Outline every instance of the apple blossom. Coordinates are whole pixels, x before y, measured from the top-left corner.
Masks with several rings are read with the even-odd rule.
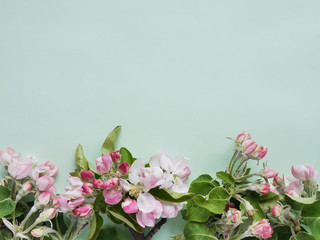
[[[84,205],[83,207],[79,207],[74,209],[73,212],[76,215],[80,217],[84,217],[90,215],[92,212],[92,206],[90,205]]]
[[[134,200],[130,198],[127,198],[123,203],[122,201],[121,206],[125,212],[129,214],[136,213],[138,210],[137,202]]]
[[[80,176],[81,174],[81,179],[84,181],[91,181],[94,177],[94,176],[93,172],[84,170],[82,172],[81,170]]]
[[[238,135],[236,139],[236,143],[237,141],[240,145],[241,144],[245,141],[249,139],[251,139],[250,134],[248,132],[244,131]]]
[[[247,139],[249,140],[245,140],[242,145],[244,153],[246,154],[250,154],[254,152],[255,151],[257,147],[257,143],[253,140],[251,139]]]
[[[112,159],[110,155],[102,155],[104,156],[100,157],[95,160],[96,164],[97,171],[101,174],[105,174],[105,173],[109,172],[109,171],[111,167],[113,162],[112,163]]]
[[[291,171],[293,176],[298,179],[304,181],[309,181],[311,180],[316,182],[318,178],[318,173],[314,168],[313,166],[306,164],[302,165],[300,165],[294,168],[292,165]]]
[[[58,167],[49,161],[46,161],[42,163],[37,167],[36,166],[36,170],[39,174],[48,176],[53,177],[57,174],[58,170]]]
[[[113,162],[115,163],[116,162],[121,158],[121,154],[120,156],[119,151],[112,151],[110,154],[111,157]]]
[[[51,196],[52,196],[50,192],[46,191],[42,192],[37,196],[37,203],[40,205],[46,205],[50,202],[51,198]]]
[[[263,177],[267,178],[270,179],[268,178],[273,178],[277,176],[278,176],[278,172],[276,170],[270,169],[266,169],[263,171],[262,172]]]
[[[103,195],[105,199],[105,201],[107,204],[114,205],[120,202],[122,198],[122,189],[116,190],[117,189],[112,189],[110,190],[105,190],[103,191]]]
[[[40,221],[44,221],[49,220],[55,217],[57,213],[57,212],[55,208],[51,208],[47,209],[45,211],[41,212],[38,218]]]
[[[83,189],[82,188],[83,184],[82,180],[78,177],[74,177],[72,176],[68,178],[68,184],[65,189],[70,197],[71,198],[77,198],[81,197],[83,193]]]
[[[281,214],[283,207],[281,205],[277,204],[275,206],[274,205],[272,209],[272,213],[275,217],[279,217]]]
[[[8,167],[8,173],[14,178],[19,180],[24,178],[30,175],[32,171],[32,166],[30,162],[28,161],[12,159],[9,164]]]
[[[122,162],[118,167],[118,169],[122,174],[127,175],[130,167],[130,164],[126,162]]]
[[[263,237],[261,238],[266,239],[270,238],[273,233],[273,229],[270,224],[268,219],[262,219],[254,223],[249,228],[251,232],[254,236]]]
[[[237,210],[239,209],[233,208],[229,208],[227,212],[226,211],[226,216],[227,220],[234,223],[238,223],[242,221],[241,220],[242,216],[241,211]]]
[[[82,186],[83,192],[86,194],[92,194],[93,192],[93,186],[94,188],[93,184],[89,183],[84,183]]]
[[[112,178],[114,179],[105,180],[103,184],[103,188],[107,190],[115,188],[118,186],[118,178]]]
[[[49,189],[53,184],[54,182],[54,178],[52,177],[47,176],[43,176],[41,177],[36,180],[36,184],[37,188],[41,191],[45,191]]]
[[[261,146],[257,149],[252,153],[251,152],[251,156],[258,159],[259,160],[260,160],[265,157],[265,156],[267,153],[267,147],[263,146]]]
[[[262,195],[268,194],[270,192],[270,188],[268,184],[263,184],[258,187],[259,191]]]
[[[9,147],[7,147],[7,148],[0,151],[0,164],[3,166],[8,166],[11,161],[13,160],[17,160],[21,158],[21,154],[20,153],[16,153],[15,150]]]
[[[94,179],[93,182],[94,187],[97,188],[103,188],[103,182],[99,179]]]

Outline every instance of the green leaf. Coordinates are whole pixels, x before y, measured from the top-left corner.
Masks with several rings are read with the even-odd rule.
[[[99,212],[95,212],[94,216],[91,223],[90,224],[90,229],[88,237],[88,240],[93,240],[97,239],[98,236],[101,229],[103,225],[103,219],[99,214]]]
[[[197,194],[206,195],[214,188],[215,188],[215,185],[209,182],[194,182],[190,185],[189,189],[189,193],[193,193]]]
[[[158,187],[156,188],[150,189],[149,192],[150,193],[155,197],[160,200],[177,203],[186,201],[192,198],[195,195],[192,193],[180,193],[174,192],[170,190],[166,189],[161,189]]]
[[[63,236],[65,234],[68,228],[68,227],[65,222],[64,218],[64,214],[60,212],[59,212],[57,216],[56,216],[54,220],[51,220],[51,221],[53,224],[53,230],[54,228],[57,232],[58,230],[58,226],[60,230]],[[56,225],[58,224],[59,226]]]
[[[192,183],[199,182],[212,182],[213,180],[213,179],[210,175],[206,174],[202,174],[204,175],[200,175],[199,177],[192,181]]]
[[[218,240],[218,238],[214,236],[216,232],[216,227],[214,224],[209,227],[207,225],[209,224],[205,223],[196,223],[191,222],[187,223],[184,229],[184,235],[186,240]]]
[[[84,170],[89,170],[88,166],[88,162],[84,154],[83,148],[81,144],[79,144],[76,150],[75,157],[76,161],[76,165],[78,166],[81,171]]]
[[[113,151],[115,151],[115,147],[117,139],[119,135],[121,128],[121,126],[118,126],[112,130],[107,137],[103,145],[101,150],[103,155],[109,154]]]
[[[320,218],[304,218],[304,222],[309,228],[311,230],[312,234],[316,239],[320,239]]]
[[[9,198],[10,196],[10,192],[9,188],[8,188],[4,186],[0,186],[0,201],[4,201],[2,200]]]
[[[196,204],[208,210],[213,213],[220,214],[222,214],[225,208],[225,206],[229,201],[230,196],[229,194],[224,188],[220,187],[216,187],[211,190],[209,194],[204,197],[205,196],[200,195],[196,195],[194,199],[193,200]]]
[[[5,199],[1,201],[0,202],[0,218],[1,218],[12,213],[14,210],[15,206],[14,201],[8,198],[6,199]]]
[[[276,233],[279,240],[289,240],[292,235],[290,228],[291,227],[285,226],[281,226],[279,227],[275,227],[273,228],[275,233]]]
[[[229,184],[234,185],[235,183],[235,178],[234,180],[233,176],[228,173],[224,172],[220,171],[222,172],[217,172],[216,174],[217,178],[218,178],[225,184]]]
[[[293,209],[298,210],[302,209],[302,212],[301,216],[306,217],[320,217],[320,200],[317,200],[315,197],[311,198],[306,198],[294,197],[286,194],[285,199],[288,205],[289,204],[292,208]]]
[[[106,205],[105,200],[103,196],[103,192],[99,192],[97,195],[96,200],[95,200],[93,205],[94,209],[94,210],[99,211],[103,212],[101,213],[106,213],[107,203]]]
[[[0,234],[0,240],[3,240],[12,239],[13,236],[12,235],[11,231],[10,231],[6,229],[1,229]]]
[[[142,230],[140,226],[137,222],[135,218],[135,215],[131,214],[130,215],[124,212],[120,204],[116,204],[118,205],[114,205],[108,208],[108,212],[114,217],[117,218],[122,221],[137,232],[142,233]]]
[[[259,203],[262,210],[267,210],[272,209],[273,206],[277,204],[277,202],[280,198],[278,194],[271,192],[268,193],[268,194],[260,196],[259,199]]]
[[[197,205],[196,205],[192,200],[187,203],[187,209],[182,210],[181,213],[183,217],[183,219],[187,221],[200,222],[207,222],[207,221],[212,214],[210,211]]]
[[[134,157],[133,159],[132,155],[129,150],[123,147],[121,148],[119,153],[121,154],[121,162],[126,162],[130,164],[131,166],[134,161]]]
[[[265,219],[266,217],[266,216],[261,207],[259,203],[259,200],[256,198],[252,196],[246,196],[244,199],[246,200],[252,205],[255,210],[254,215],[253,217],[255,221],[262,220],[260,219]]]
[[[297,240],[315,240],[317,239],[307,233],[305,232],[299,232],[296,237]]]

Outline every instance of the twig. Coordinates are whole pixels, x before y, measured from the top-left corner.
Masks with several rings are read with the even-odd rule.
[[[164,224],[168,221],[167,220],[166,218],[162,218],[148,233],[145,237],[143,233],[139,233],[130,228],[129,227],[130,232],[135,239],[136,240],[151,240],[154,235],[159,231],[163,224]]]

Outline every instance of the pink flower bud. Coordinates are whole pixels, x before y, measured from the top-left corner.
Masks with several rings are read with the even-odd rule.
[[[268,194],[270,191],[270,186],[267,184],[263,184],[258,187],[259,191],[262,195]]]
[[[84,183],[82,187],[84,193],[87,194],[92,194],[93,190],[93,184],[89,183]]]
[[[136,213],[138,210],[137,202],[136,201],[129,198],[127,198],[123,203],[122,201],[121,205],[124,211],[129,214]]]
[[[40,205],[46,205],[50,202],[51,198],[51,196],[52,196],[50,192],[46,191],[42,192],[38,195],[37,200]]]
[[[287,190],[285,193],[291,196],[295,197],[299,197],[299,195],[296,191],[292,190]]]
[[[31,235],[34,237],[39,238],[44,236],[47,235],[46,231],[45,229],[41,227],[36,227],[38,228],[34,228],[31,232]]]
[[[275,217],[279,217],[281,214],[283,207],[281,205],[277,204],[272,208],[272,213]]]
[[[49,189],[53,184],[54,182],[54,178],[52,177],[47,176],[43,176],[39,178],[36,181],[36,185],[40,192],[41,191],[45,191]]]
[[[57,209],[60,208],[60,204],[59,199],[61,197],[54,197],[53,200],[53,207]]]
[[[108,204],[112,205],[116,204],[120,202],[122,198],[122,190],[120,189],[118,190],[113,189],[109,190],[105,190],[103,191],[103,195],[105,199],[105,202]]]
[[[93,172],[84,170],[83,171],[82,170],[80,174],[82,179],[82,180],[87,181],[91,181],[94,177],[94,176]]]
[[[236,143],[237,141],[240,145],[241,144],[245,141],[251,138],[249,133],[245,131],[241,133],[240,133],[236,139]]]
[[[257,148],[257,144],[254,140],[250,139],[249,139],[245,141],[244,141],[242,145],[243,146],[243,150],[245,154],[249,154],[253,153],[256,149]]]
[[[49,220],[55,217],[57,213],[56,209],[54,208],[50,208],[46,210],[41,213],[40,214],[39,218],[43,221]]]
[[[241,222],[241,218],[242,216],[241,211],[237,210],[239,209],[233,208],[229,208],[229,209],[226,214],[227,220],[234,223],[238,223]]]
[[[111,157],[113,162],[115,163],[116,162],[121,158],[121,154],[120,156],[119,151],[112,151],[110,154]]]
[[[267,153],[267,147],[261,146],[259,148],[255,150],[252,154],[252,156],[260,160],[263,158],[264,158]]]
[[[90,215],[92,212],[92,206],[90,205],[86,205],[82,207],[79,207],[73,210],[73,213],[78,216],[83,217]]]
[[[293,176],[298,179],[304,181],[312,180],[316,182],[318,178],[318,173],[314,168],[313,166],[306,164],[304,165],[300,165],[295,168],[292,165],[291,171]]]
[[[262,174],[265,178],[273,178],[277,176],[278,176],[278,172],[272,169],[265,169]]]
[[[115,188],[118,186],[118,179],[116,178],[115,178],[108,180],[104,181],[103,186],[103,188],[107,190]]]
[[[103,155],[103,156],[96,159],[96,166],[97,170],[100,174],[104,174],[108,172],[110,169],[112,165],[113,164],[112,159],[110,155]]]
[[[186,167],[180,172],[178,172],[180,173],[176,175],[181,179],[182,182],[185,182],[188,178],[190,176],[191,172],[189,168],[190,167]]]
[[[248,201],[244,200],[244,201],[246,212],[249,216],[253,216],[254,214],[254,208],[253,207]]]
[[[284,183],[284,181],[281,177],[277,176],[275,177],[274,177],[273,181],[273,185],[276,186],[283,185]]]
[[[27,192],[31,190],[32,189],[32,185],[31,181],[25,181],[27,182],[23,183],[22,188],[23,191]]]
[[[130,167],[130,164],[126,162],[122,162],[122,164],[121,162],[118,168],[121,173],[125,175],[127,175],[128,172]]]
[[[99,179],[94,179],[93,182],[94,187],[98,188],[102,188],[103,186],[103,182]]]
[[[252,234],[256,236],[261,237],[265,239],[266,239],[270,238],[273,233],[273,229],[270,224],[268,219],[262,219],[256,222],[252,225],[249,228]]]

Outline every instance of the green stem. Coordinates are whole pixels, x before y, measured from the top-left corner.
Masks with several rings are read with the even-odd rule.
[[[70,218],[71,222],[71,223],[66,233],[65,234],[65,240],[69,240],[70,238],[70,236],[68,235],[70,235],[73,228],[75,224],[75,220],[71,219]]]
[[[57,217],[58,215],[55,217],[56,227],[57,225],[57,231],[59,234],[60,236],[62,234],[61,231],[58,219]]]
[[[230,162],[228,169],[229,172],[232,176],[232,172],[236,162],[237,162],[238,156],[240,152],[239,150],[235,150],[235,152]]]
[[[21,226],[20,224],[22,231],[24,227],[24,226],[29,218],[30,218],[31,215],[37,211],[37,207],[33,206],[30,210],[27,215],[21,223]]]
[[[252,174],[244,176],[237,178],[235,178],[235,180],[236,182],[240,180],[249,178],[256,175],[255,173],[253,174]]]

